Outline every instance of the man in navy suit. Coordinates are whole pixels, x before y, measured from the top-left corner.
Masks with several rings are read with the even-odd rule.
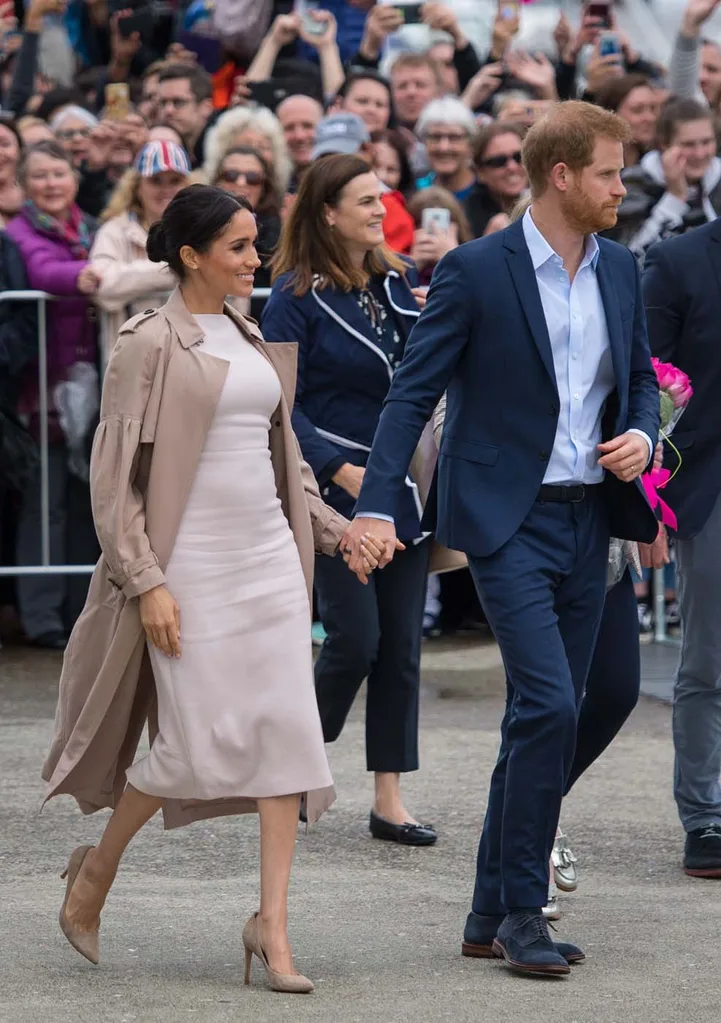
[[[682,465],[664,491],[664,497],[678,517],[677,552],[683,644],[674,694],[673,732],[676,757],[674,787],[679,814],[686,833],[684,870],[693,877],[721,878],[721,704],[719,698],[721,679],[721,417],[718,406],[721,389],[721,218],[709,224],[650,249],[644,269],[643,284],[652,352],[662,360],[671,362],[689,374],[695,394],[672,436],[673,445],[682,455]],[[671,470],[677,466],[678,456],[669,449],[667,463]]]
[[[464,933],[464,950],[471,955],[497,954],[523,973],[546,975],[568,973],[568,962],[584,957],[579,948],[552,943],[541,911],[547,900],[550,855],[576,739],[577,712],[594,647],[605,595],[609,535],[650,543],[658,527],[637,480],[651,460],[659,426],[659,392],[650,359],[638,271],[628,250],[593,233],[612,227],[625,190],[620,177],[628,128],[616,115],[582,102],[561,103],[530,131],[523,146],[533,202],[524,217],[503,232],[461,246],[444,258],[434,274],[425,310],[413,330],[381,417],[352,524],[342,544],[354,563],[364,531],[386,541],[385,564],[393,556],[395,509],[416,444],[442,393],[447,391],[447,411],[428,523],[442,544],[466,552],[483,608],[502,651],[508,679],[508,700],[479,850],[473,904]]]

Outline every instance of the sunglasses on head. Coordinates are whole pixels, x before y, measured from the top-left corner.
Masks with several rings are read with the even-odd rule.
[[[242,171],[229,169],[223,171],[219,176],[219,180],[228,183],[233,184],[237,183],[239,179],[243,179],[248,186],[256,186],[264,183],[264,177],[262,173],[255,171]]]
[[[480,161],[479,167],[494,169],[503,169],[511,160],[520,165],[522,158],[522,154],[520,150],[510,154],[494,156]]]

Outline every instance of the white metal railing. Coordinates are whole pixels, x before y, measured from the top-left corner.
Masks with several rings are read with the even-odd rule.
[[[96,565],[82,565],[50,564],[50,539],[48,415],[47,348],[47,301],[62,301],[62,297],[36,290],[1,291],[0,302],[13,301],[33,301],[37,303],[38,313],[38,407],[39,429],[41,508],[40,538],[41,542],[41,564],[32,566],[21,565],[7,566],[0,565],[0,577],[24,576],[92,574]],[[271,288],[255,288],[251,298],[269,298]],[[106,329],[107,315],[99,309],[99,337]],[[144,297],[140,296],[134,301],[142,303]]]

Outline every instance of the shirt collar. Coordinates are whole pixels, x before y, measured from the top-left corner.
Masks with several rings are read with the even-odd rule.
[[[523,217],[522,224],[524,235],[530,254],[534,270],[537,271],[541,266],[550,261],[562,264],[561,258],[553,249],[534,223],[529,206]],[[595,234],[589,234],[586,239],[585,254],[579,268],[580,269],[590,264],[595,271],[600,252]]]

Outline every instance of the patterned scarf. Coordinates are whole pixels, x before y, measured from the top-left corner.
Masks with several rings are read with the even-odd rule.
[[[36,231],[61,241],[68,246],[74,258],[78,260],[87,260],[92,243],[94,232],[94,224],[91,218],[87,217],[75,203],[71,208],[67,221],[61,221],[50,215],[39,210],[33,202],[29,200],[23,205],[23,214]]]

